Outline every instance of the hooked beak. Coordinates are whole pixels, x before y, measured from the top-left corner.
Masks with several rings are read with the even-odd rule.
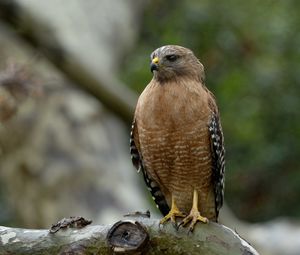
[[[158,71],[158,67],[159,59],[160,58],[157,57],[153,58],[153,59],[150,65],[150,69],[153,74],[153,71]]]

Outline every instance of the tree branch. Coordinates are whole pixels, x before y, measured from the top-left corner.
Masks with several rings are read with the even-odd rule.
[[[20,254],[24,255],[29,254],[41,254],[111,254],[112,250],[118,254],[143,254],[166,254],[203,254],[201,255],[210,254],[242,254],[255,255],[259,254],[252,247],[232,230],[222,225],[216,223],[202,224],[197,224],[193,233],[188,234],[186,229],[181,228],[177,232],[170,223],[159,228],[159,220],[140,218],[136,218],[123,225],[119,222],[114,225],[102,226],[103,225],[89,226],[80,229],[69,228],[60,230],[52,235],[48,230],[37,230],[0,227],[0,254]],[[144,226],[145,232],[149,239],[145,238],[148,243],[143,245],[143,251],[130,249],[129,246],[135,244],[134,238],[140,239],[140,233],[136,232],[140,224]],[[125,242],[124,247],[116,247],[112,245],[113,241],[107,239],[108,235],[110,239],[113,233],[121,240]],[[136,224],[137,228],[131,226]]]

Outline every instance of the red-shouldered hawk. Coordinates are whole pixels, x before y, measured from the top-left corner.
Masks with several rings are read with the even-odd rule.
[[[223,204],[224,190],[224,174],[225,168],[223,135],[217,106],[213,95],[204,84],[204,67],[195,56],[191,50],[180,46],[168,45],[156,49],[151,55],[151,69],[154,77],[141,94],[137,104],[132,128],[130,145],[133,164],[137,169],[142,171],[146,183],[152,195],[154,200],[164,217],[159,223],[163,224],[170,219],[176,227],[176,217],[184,217],[179,225],[185,225],[190,222],[190,231],[192,231],[197,221],[208,222],[208,220],[217,221],[220,208]]]

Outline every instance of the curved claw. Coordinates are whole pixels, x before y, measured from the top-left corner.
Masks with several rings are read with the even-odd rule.
[[[205,217],[201,216],[201,215],[198,209],[198,194],[196,190],[194,190],[193,201],[193,206],[191,210],[189,215],[186,217],[179,223],[178,227],[182,226],[186,226],[191,220],[191,223],[189,227],[189,233],[194,231],[194,226],[195,226],[198,220],[199,221],[204,223],[208,223],[210,221]]]
[[[193,232],[195,226],[198,221],[205,223],[207,223],[210,221],[205,217],[201,216],[199,212],[192,209],[190,214],[186,217],[179,223],[178,227],[183,226],[183,227],[187,225],[190,221],[191,222],[189,227],[189,231],[187,232]]]
[[[185,215],[178,210],[174,209],[171,209],[169,213],[163,218],[160,221],[159,225],[163,225],[164,224],[168,221],[171,220],[171,222],[175,229],[178,229],[178,226],[176,221],[176,217],[185,217]]]
[[[171,209],[167,215],[163,218],[160,221],[159,226],[165,223],[170,220],[175,229],[178,230],[177,222],[176,221],[176,217],[185,217],[186,215],[181,212],[180,211],[177,207],[173,198],[172,199],[172,204]]]

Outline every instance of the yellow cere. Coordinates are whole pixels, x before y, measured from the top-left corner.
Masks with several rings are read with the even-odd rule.
[[[152,63],[157,64],[159,63],[159,59],[160,58],[156,57],[154,59],[153,57]]]

